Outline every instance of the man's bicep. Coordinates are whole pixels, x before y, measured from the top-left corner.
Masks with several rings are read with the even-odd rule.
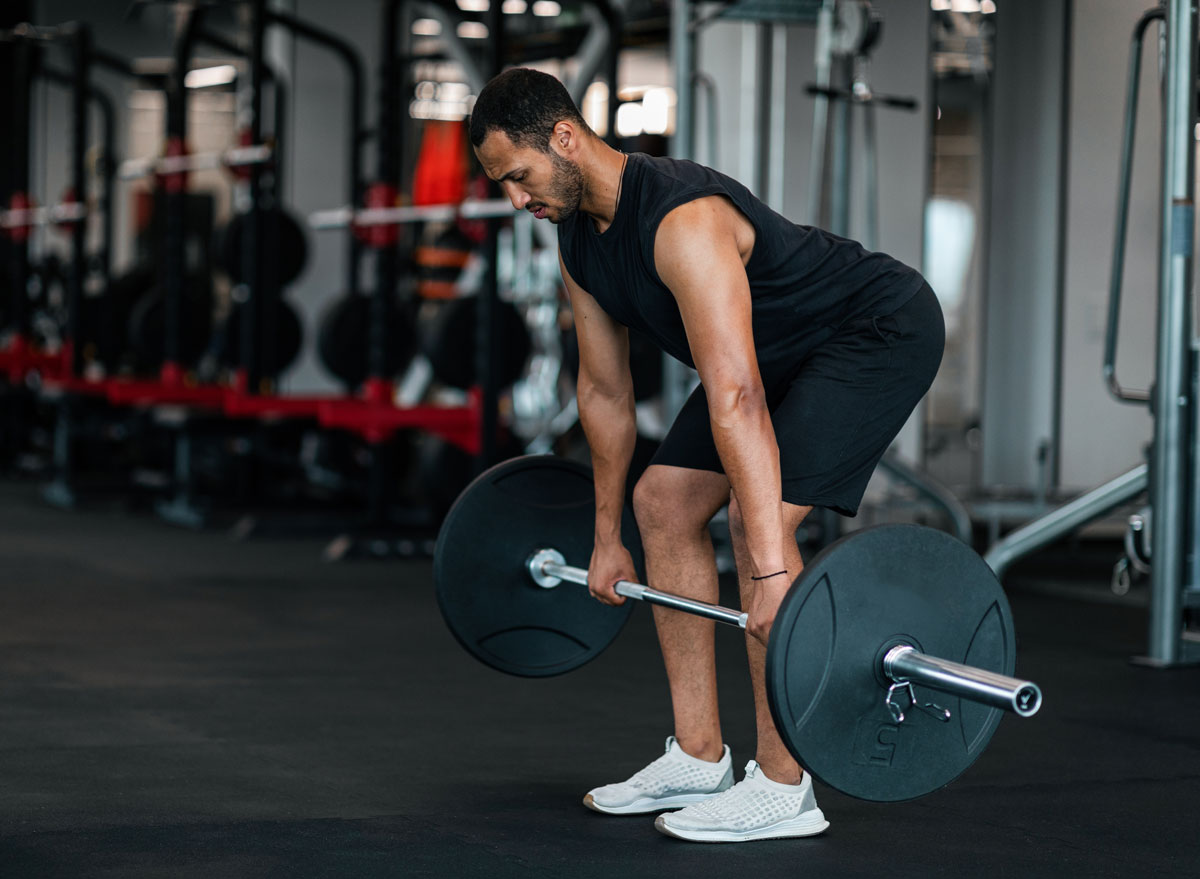
[[[580,371],[599,390],[607,395],[618,396],[632,388],[628,362],[628,330],[615,320],[571,277],[560,256],[560,268],[571,304],[580,354]]]

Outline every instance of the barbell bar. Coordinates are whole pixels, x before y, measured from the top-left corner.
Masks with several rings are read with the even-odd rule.
[[[343,229],[349,226],[364,227],[385,226],[423,222],[445,222],[457,219],[479,219],[504,217],[516,214],[511,202],[505,199],[482,199],[437,205],[378,207],[356,209],[347,207],[315,212],[308,216],[309,226],[315,230]]]
[[[118,167],[118,177],[123,180],[131,180],[153,175],[161,176],[221,168],[232,168],[267,164],[274,154],[271,146],[263,144],[234,147],[223,151],[192,153],[174,156],[164,156],[125,160]]]
[[[0,211],[0,228],[8,230],[15,229],[25,229],[41,226],[77,223],[87,218],[88,208],[85,202],[69,201],[53,205],[45,206],[14,207]]]
[[[882,673],[895,684],[913,683],[1028,717],[1036,714],[1042,703],[1041,689],[1033,682],[923,654],[907,644],[897,644],[882,657]],[[616,593],[627,598],[673,609],[743,629],[747,626],[748,613],[654,589],[639,583],[621,580],[615,586]],[[526,564],[533,583],[543,588],[553,588],[563,581],[585,586],[588,582],[587,570],[566,564],[563,555],[552,548],[543,548],[531,555]]]

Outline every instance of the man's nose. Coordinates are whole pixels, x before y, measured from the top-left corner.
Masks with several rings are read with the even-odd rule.
[[[531,196],[511,182],[505,182],[504,187],[508,196],[515,209],[520,210],[531,201]]]

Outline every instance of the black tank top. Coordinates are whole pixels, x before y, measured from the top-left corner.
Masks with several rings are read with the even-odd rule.
[[[754,227],[756,239],[746,270],[752,298],[752,321],[757,358],[764,380],[787,378],[816,344],[832,335],[841,325],[856,318],[889,314],[905,303],[924,283],[918,272],[886,254],[870,252],[857,243],[816,228],[794,224],[763,204],[742,183],[694,162],[631,153],[626,164],[616,216],[607,230],[598,234],[590,217],[580,211],[557,226],[560,251],[569,275],[618,322],[645,333],[666,352],[693,368],[694,364],[676,301],[655,270],[654,243],[659,222],[675,207],[712,194],[726,196]]]

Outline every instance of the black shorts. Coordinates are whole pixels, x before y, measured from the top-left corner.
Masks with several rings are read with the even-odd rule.
[[[809,351],[782,380],[764,382],[780,455],[783,501],[793,504],[825,507],[854,517],[875,467],[930,386],[941,362],[945,340],[944,318],[935,293],[926,284],[894,313],[849,321]],[[650,463],[724,472],[712,436],[706,396],[700,385],[687,400]]]

